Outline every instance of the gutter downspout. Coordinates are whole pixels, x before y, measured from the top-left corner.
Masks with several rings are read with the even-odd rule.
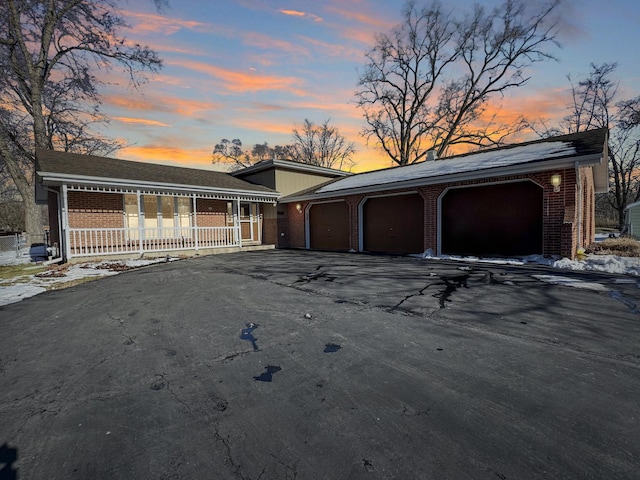
[[[67,185],[65,182],[62,186],[62,214],[64,241],[65,260],[67,261],[71,258],[70,239],[69,225],[68,212],[68,198]]]
[[[577,160],[575,163],[576,174],[576,178],[578,185],[577,213],[577,250],[582,249],[582,210],[583,190],[581,176],[579,168],[579,164]]]

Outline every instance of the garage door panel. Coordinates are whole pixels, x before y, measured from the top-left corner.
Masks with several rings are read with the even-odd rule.
[[[347,202],[332,202],[334,203],[316,204],[311,206],[309,212],[309,220],[310,248],[322,250],[349,251],[349,214]]]
[[[467,255],[498,255],[502,256],[525,255],[542,253],[542,239],[543,195],[542,188],[529,181],[487,186],[452,189],[446,193],[441,203],[442,252],[446,254]]]
[[[365,251],[389,253],[419,253],[423,251],[424,204],[422,198],[416,194],[385,197],[371,198],[367,199],[363,206],[363,247]]]

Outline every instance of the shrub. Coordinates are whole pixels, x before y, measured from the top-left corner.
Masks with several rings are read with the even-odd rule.
[[[597,255],[613,255],[629,257],[640,257],[640,242],[631,238],[609,238],[591,245],[588,250],[589,253],[593,253]]]

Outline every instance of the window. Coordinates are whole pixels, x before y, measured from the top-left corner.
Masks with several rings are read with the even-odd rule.
[[[190,236],[192,206],[191,199],[187,197],[159,196],[151,195],[141,195],[141,206],[144,216],[143,226],[145,230],[144,238],[165,238],[181,236]],[[138,238],[139,216],[137,195],[133,194],[124,194],[125,227],[130,229],[129,238]]]

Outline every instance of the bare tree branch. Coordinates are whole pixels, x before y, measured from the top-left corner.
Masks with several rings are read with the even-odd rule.
[[[430,150],[435,150],[439,156],[445,155],[453,146],[464,145],[478,148],[501,144],[507,136],[523,129],[523,121],[518,121],[512,125],[495,123],[495,115],[486,118],[490,98],[523,85],[530,79],[523,72],[534,63],[554,58],[546,49],[551,45],[557,45],[553,14],[560,0],[553,0],[546,6],[531,12],[531,5],[521,0],[507,0],[501,6],[490,11],[476,4],[472,12],[464,16],[445,10],[439,1],[435,0],[420,8],[411,0],[404,9],[404,21],[389,34],[378,34],[373,48],[366,54],[367,64],[360,76],[356,96],[357,105],[361,108],[367,125],[362,133],[390,156],[392,162],[402,165],[422,161]]]
[[[144,46],[127,44],[121,32],[129,27],[117,13],[118,0],[3,0],[0,4],[0,91],[3,101],[0,111],[0,161],[9,173],[25,204],[25,227],[29,234],[40,233],[41,226],[40,211],[36,208],[33,188],[34,174],[35,148],[54,148],[87,153],[109,153],[121,146],[123,142],[111,140],[88,130],[92,126],[104,123],[106,119],[100,112],[99,88],[103,85],[95,72],[120,66],[128,76],[131,84],[136,88],[145,81],[145,73],[156,73],[162,64],[155,52]],[[167,0],[154,0],[158,8],[168,6]]]

